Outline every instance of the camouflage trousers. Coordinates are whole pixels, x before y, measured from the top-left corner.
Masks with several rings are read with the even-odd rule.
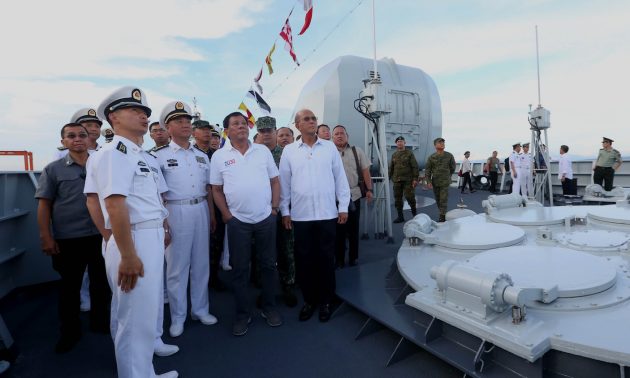
[[[415,191],[412,185],[412,181],[403,181],[399,182],[393,182],[393,188],[395,204],[395,209],[402,211],[403,205],[403,201],[402,197],[404,192],[405,198],[409,204],[412,209],[416,209]]]
[[[433,191],[437,206],[439,210],[439,214],[442,216],[446,215],[448,204],[448,186],[437,186],[433,185]]]
[[[293,230],[286,230],[282,224],[282,217],[278,215],[278,220],[276,236],[277,260],[277,265],[280,281],[283,286],[295,285],[295,278],[296,274],[295,270],[294,247],[294,241]]]

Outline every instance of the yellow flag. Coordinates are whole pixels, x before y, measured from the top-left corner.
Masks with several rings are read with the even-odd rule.
[[[265,62],[268,68],[269,74],[269,75],[273,74],[272,61],[272,54],[274,53],[275,49],[275,42],[274,45],[272,47],[265,60]]]

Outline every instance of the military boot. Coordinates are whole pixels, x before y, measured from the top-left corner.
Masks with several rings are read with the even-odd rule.
[[[404,218],[402,209],[397,209],[398,215],[398,217],[392,222],[395,223],[400,223],[404,222]]]

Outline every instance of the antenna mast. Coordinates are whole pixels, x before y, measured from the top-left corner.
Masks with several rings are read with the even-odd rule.
[[[538,90],[538,105],[540,108],[541,104],[540,75],[539,57],[539,53],[538,32],[538,28],[536,24],[535,26],[536,47],[536,52],[537,70]]]

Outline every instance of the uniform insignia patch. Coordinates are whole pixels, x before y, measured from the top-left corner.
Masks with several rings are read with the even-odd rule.
[[[176,102],[175,107],[178,110],[180,110],[184,109],[184,106],[182,102]]]
[[[206,164],[206,162],[204,158],[199,156],[196,156],[196,159],[198,163]]]
[[[143,161],[138,161],[138,165],[141,166],[147,166],[147,164]]]
[[[93,109],[89,109],[88,111],[88,115],[91,116],[96,116],[96,111]]]
[[[140,170],[142,172],[150,172],[150,169],[145,167],[141,167]]]
[[[150,167],[153,172],[157,174],[158,172],[157,168],[153,167]]]
[[[178,161],[175,159],[168,159],[167,162],[167,166],[170,167],[178,166]]]
[[[119,142],[116,148],[119,151],[125,154],[127,153],[127,149],[125,145],[120,141]]]
[[[141,93],[139,89],[134,89],[132,92],[132,96],[135,100],[140,101],[141,101],[142,95],[141,97]]]

